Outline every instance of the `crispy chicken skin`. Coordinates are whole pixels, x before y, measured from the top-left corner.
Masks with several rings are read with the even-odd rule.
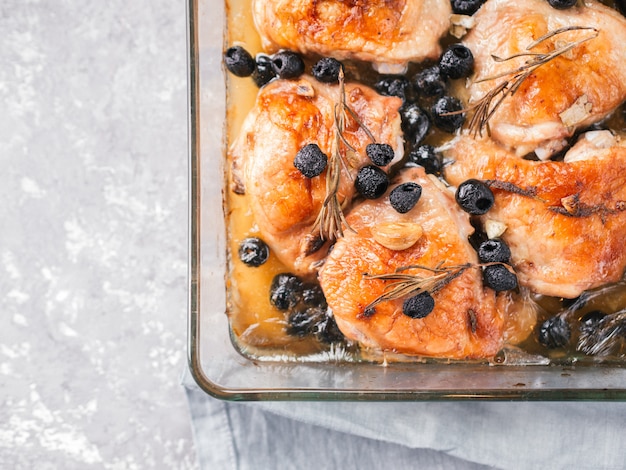
[[[409,61],[419,62],[427,58],[436,59],[440,53],[439,38],[448,31],[451,9],[449,0],[253,0],[254,19],[266,50],[272,52],[281,49],[291,49],[307,54],[315,54],[343,59],[354,59],[378,63],[381,67],[390,66],[397,71],[402,70]]]
[[[348,222],[355,232],[349,231],[336,243],[319,273],[319,279],[329,305],[341,330],[347,337],[373,349],[411,355],[433,356],[451,358],[473,358],[493,356],[502,346],[504,323],[503,316],[496,308],[496,297],[492,290],[483,288],[480,270],[475,268],[468,269],[434,294],[435,309],[423,319],[413,319],[402,312],[403,298],[379,303],[371,316],[365,313],[366,306],[382,294],[387,281],[367,278],[366,273],[373,275],[393,273],[397,268],[413,265],[434,267],[443,262],[446,266],[477,262],[477,255],[466,239],[473,229],[466,214],[456,205],[453,195],[436,180],[426,175],[421,167],[405,170],[398,182],[415,181],[423,187],[422,197],[415,207],[405,214],[400,214],[390,206],[388,194],[377,200],[366,201],[355,207],[348,217]],[[401,222],[420,225],[424,235],[412,246],[399,252],[377,243],[374,237],[378,229],[387,222]],[[425,270],[411,269],[408,273],[427,274]]]
[[[316,143],[330,158],[335,140],[334,105],[339,102],[339,85],[323,85],[308,76],[297,80],[275,80],[260,90],[254,107],[244,121],[241,132],[229,151],[233,164],[233,191],[245,194],[261,235],[281,261],[296,274],[306,275],[316,272],[316,263],[326,255],[327,247],[315,250],[316,242],[313,226],[326,195],[326,169],[319,177],[307,178],[295,167],[293,161],[298,151],[307,144]],[[346,102],[378,142],[389,143],[401,156],[402,148],[399,109],[402,100],[394,97],[383,97],[364,85],[345,84]],[[338,193],[339,201],[350,202],[355,192],[354,178],[360,167],[369,162],[364,149],[371,141],[365,130],[349,115],[343,137],[357,152],[346,152],[345,146],[340,146],[346,165],[342,167],[341,181]]]
[[[626,263],[624,240],[626,236],[626,144],[608,131],[594,131],[583,135],[579,141],[566,155],[564,161],[537,162],[521,159],[489,140],[476,140],[462,136],[446,154],[455,162],[446,167],[445,176],[451,184],[458,185],[469,178],[494,181],[491,185],[495,196],[495,204],[482,218],[483,222],[490,220],[505,224],[506,230],[501,236],[511,249],[512,261],[520,283],[541,294],[560,297],[574,298],[586,290],[622,279]]]
[[[528,50],[528,46],[546,34],[566,27],[579,26],[598,29],[598,35],[541,66],[528,76],[513,95],[506,98],[489,122],[491,137],[514,151],[520,156],[535,151],[543,160],[566,146],[566,140],[577,130],[602,119],[614,110],[626,97],[626,19],[614,10],[592,0],[587,0],[570,9],[560,10],[552,8],[546,0],[488,0],[475,15],[476,25],[464,39],[464,44],[472,50],[475,58],[475,73],[469,84],[470,104],[475,103],[497,85],[510,76],[480,82],[480,80],[514,70],[530,59],[528,55],[504,61],[495,60],[493,56],[508,58],[516,54],[532,52],[549,53],[561,48],[567,44],[596,34],[592,29],[563,32]],[[561,115],[576,104],[586,112]]]

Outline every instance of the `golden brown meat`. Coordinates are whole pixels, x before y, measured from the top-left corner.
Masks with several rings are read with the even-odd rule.
[[[281,261],[296,274],[310,274],[316,271],[316,263],[326,255],[324,248],[312,252],[316,243],[313,227],[326,195],[326,177],[329,167],[319,176],[307,179],[294,165],[294,159],[298,151],[307,144],[315,143],[330,157],[336,145],[336,136],[334,114],[335,105],[340,102],[340,87],[321,84],[308,76],[297,80],[275,80],[260,90],[254,107],[246,118],[241,131],[229,152],[234,165],[235,191],[245,194],[261,235]],[[369,161],[364,149],[371,141],[364,127],[373,135],[377,142],[390,144],[399,156],[403,154],[399,110],[401,102],[398,98],[381,96],[366,86],[355,84],[345,84],[345,102],[358,116],[360,124],[347,114],[343,137],[357,152],[348,151],[345,145],[338,146],[346,164],[341,170],[341,180],[337,194],[340,203],[349,203],[355,193],[354,178],[360,167]]]
[[[483,222],[492,221],[507,228],[501,237],[508,243],[512,253],[512,263],[522,284],[541,294],[571,298],[580,295],[583,291],[622,279],[626,263],[624,240],[626,236],[626,143],[607,131],[585,133],[578,143],[567,153],[563,162],[550,161],[540,162],[523,160],[488,140],[474,140],[468,137],[461,137],[446,155],[457,162],[446,167],[445,176],[455,186],[470,178],[492,181],[496,204],[482,217]]]
[[[419,62],[427,58],[436,59],[440,53],[439,38],[445,34],[449,28],[450,0],[293,0],[253,0],[254,19],[266,50],[291,49],[307,54],[316,54],[343,59],[355,59],[377,63],[381,72],[401,71],[409,61]]]
[[[475,74],[469,84],[470,103],[477,103],[499,84],[513,76],[505,73],[524,66],[525,62],[541,61],[538,56],[525,55],[504,61],[495,60],[493,56],[509,58],[517,54],[539,53],[548,54],[564,49],[579,41],[590,38],[532,71],[513,95],[506,97],[489,122],[492,138],[521,155],[534,151],[544,160],[565,146],[567,138],[572,136],[576,130],[602,119],[614,110],[626,97],[626,19],[615,11],[593,0],[587,0],[570,9],[560,10],[552,8],[546,0],[489,0],[475,15],[476,25],[462,42],[473,51],[475,59]],[[568,27],[582,27],[591,29],[578,29],[557,34],[532,47],[532,43],[549,33]],[[480,81],[501,74],[505,77]]]
[[[468,216],[455,204],[454,196],[435,179],[426,175],[422,168],[413,168],[403,172],[401,182],[412,181],[421,185],[423,189],[421,198],[415,207],[405,214],[400,214],[390,205],[388,197],[361,203],[348,215],[348,221],[357,233],[349,232],[335,244],[319,273],[319,279],[329,305],[341,330],[347,337],[373,349],[404,354],[456,358],[490,357],[499,350],[503,341],[504,315],[497,311],[494,292],[483,287],[480,269],[468,268],[434,294],[435,308],[426,318],[411,318],[402,312],[404,298],[380,302],[373,313],[366,311],[366,307],[382,294],[389,281],[369,278],[368,275],[392,274],[398,268],[413,265],[419,265],[434,268],[441,264],[445,267],[477,262],[477,255],[466,238],[473,232]],[[412,246],[400,250],[394,249],[396,244],[410,243],[411,233],[421,235]],[[411,274],[428,275],[428,271],[415,268],[404,272]]]

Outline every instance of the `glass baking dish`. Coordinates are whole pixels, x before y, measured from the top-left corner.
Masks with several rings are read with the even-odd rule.
[[[225,190],[224,165],[226,98],[222,61],[226,9],[224,3],[211,0],[188,0],[188,35],[190,207],[189,220],[190,249],[188,340],[188,357],[190,370],[199,387],[212,396],[228,400],[562,400],[626,400],[626,370],[621,363],[599,364],[502,366],[476,363],[449,363],[441,362],[376,364],[367,362],[253,360],[241,354],[234,345],[229,326],[226,303],[227,241],[222,198]]]

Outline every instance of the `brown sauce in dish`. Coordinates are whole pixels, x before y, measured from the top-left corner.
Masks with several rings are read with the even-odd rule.
[[[381,356],[375,352],[361,350],[353,344],[330,344],[318,341],[313,335],[300,336],[287,333],[287,314],[275,308],[270,302],[269,287],[275,275],[289,271],[271,252],[268,261],[259,267],[248,267],[240,261],[238,255],[239,245],[243,239],[260,235],[245,195],[235,194],[232,190],[231,162],[226,163],[224,203],[227,220],[229,258],[227,281],[228,316],[235,345],[244,354],[257,359],[274,360],[331,360],[418,361],[424,358],[410,358],[388,354]],[[550,297],[536,297],[539,308],[536,324],[517,347],[527,353],[550,358],[554,362],[596,362],[597,358],[587,356],[575,350],[578,334],[576,326],[572,326],[572,338],[565,348],[547,349],[537,341],[537,331],[544,320],[566,309],[572,302]],[[232,45],[241,45],[253,55],[263,52],[250,10],[250,0],[226,0],[227,24],[224,49]],[[227,97],[226,146],[230,145],[237,135],[259,89],[250,78],[238,78],[226,72]],[[602,290],[601,294],[579,302],[577,310],[568,317],[577,320],[596,309],[608,313],[626,308],[626,288],[616,287]],[[347,81],[359,81],[371,86],[381,77],[369,64],[350,63],[345,61]],[[626,132],[623,109],[621,107],[602,125],[618,132]],[[432,130],[423,143],[439,146],[452,136],[451,135]],[[620,362],[626,353],[623,340],[621,347],[603,361]],[[411,77],[426,64],[411,64],[406,76]],[[445,44],[459,41],[450,36],[441,41]],[[308,71],[316,58],[309,58],[306,65]],[[502,359],[496,356],[495,363]],[[604,2],[612,6],[613,2]]]

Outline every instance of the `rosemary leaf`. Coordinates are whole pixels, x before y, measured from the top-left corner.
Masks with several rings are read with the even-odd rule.
[[[597,37],[599,33],[598,29],[591,27],[575,26],[556,29],[542,36],[527,46],[528,52],[522,52],[503,58],[492,54],[492,59],[496,62],[503,62],[522,57],[529,57],[526,62],[514,69],[477,80],[476,83],[490,81],[505,77],[509,77],[496,86],[470,107],[460,112],[475,111],[468,123],[468,127],[473,134],[482,136],[484,128],[488,129],[489,121],[506,98],[515,94],[522,84],[534,71],[558,57],[570,51],[584,43]],[[549,39],[565,32],[591,30],[593,33],[571,42],[566,43],[549,53],[534,52],[531,50]]]

